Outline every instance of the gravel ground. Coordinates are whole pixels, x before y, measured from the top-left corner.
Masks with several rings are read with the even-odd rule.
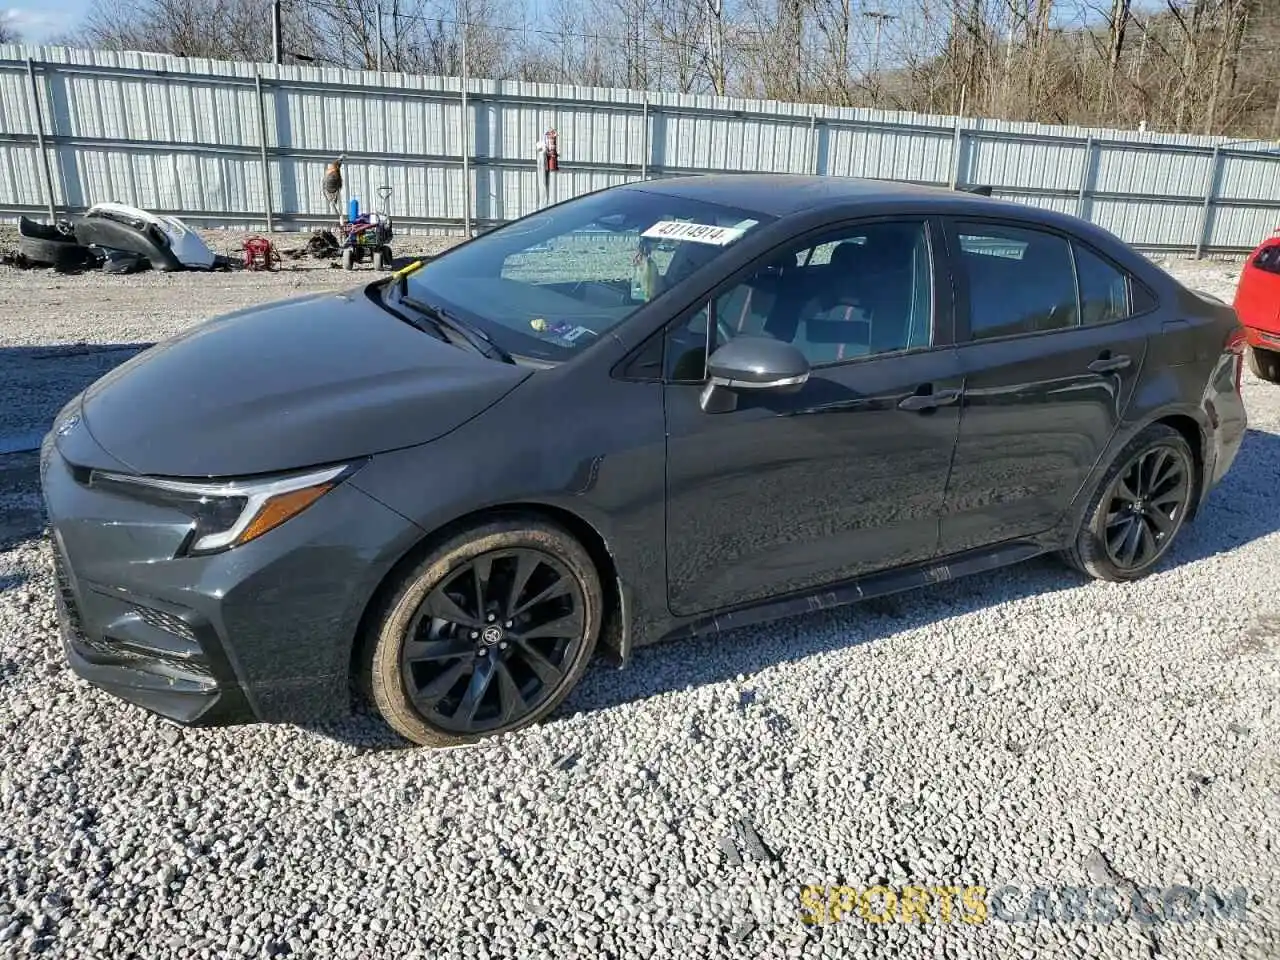
[[[1270,957],[1280,952],[1280,711],[1280,608],[1272,581],[1280,560],[1280,518],[1271,499],[1280,465],[1280,389],[1244,377],[1252,428],[1232,472],[1158,573],[1133,586],[1087,583],[1048,560],[725,637],[646,648],[626,672],[596,666],[552,721],[498,741],[456,751],[406,751],[375,719],[361,715],[318,731],[284,726],[184,731],[96,691],[70,675],[59,651],[31,454],[0,456],[0,950],[0,956],[143,957],[704,957]],[[54,277],[0,269],[1,431],[42,428],[62,401],[130,350],[66,357],[52,347],[150,343],[206,315],[304,290],[342,286],[351,279],[320,267],[277,275]],[[803,885],[932,889],[931,923],[870,922],[855,911],[834,924],[804,925]],[[1155,922],[1127,913],[1135,885],[1161,918],[1160,889],[1176,884],[1245,896],[1246,916]],[[1064,916],[1065,888],[1111,887],[1122,917],[1111,924]],[[1016,887],[980,921],[958,904],[944,923],[935,887]],[[1230,298],[1239,264],[1176,264],[1196,285]]]

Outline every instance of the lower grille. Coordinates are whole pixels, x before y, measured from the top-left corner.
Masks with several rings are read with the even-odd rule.
[[[62,551],[61,544],[55,534],[52,552],[55,581],[55,600],[61,620],[64,622],[71,640],[84,643],[85,635],[76,597],[66,570],[66,561]]]
[[[187,641],[194,646],[198,646],[194,632],[188,624],[180,618],[170,613],[141,605],[135,604],[134,608],[142,619],[152,626]]]

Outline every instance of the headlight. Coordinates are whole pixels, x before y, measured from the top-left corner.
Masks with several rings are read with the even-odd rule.
[[[90,486],[115,490],[126,495],[183,511],[193,518],[193,526],[181,552],[186,555],[199,555],[219,552],[248,542],[279,526],[305,509],[352,474],[360,464],[342,464],[315,470],[263,478],[206,482],[135,476],[92,470],[89,479]]]

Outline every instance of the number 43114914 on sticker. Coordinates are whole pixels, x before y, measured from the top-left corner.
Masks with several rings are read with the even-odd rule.
[[[742,236],[745,231],[736,227],[726,227],[688,222],[663,220],[654,224],[641,235],[646,238],[680,240],[703,243],[720,246],[728,245]]]

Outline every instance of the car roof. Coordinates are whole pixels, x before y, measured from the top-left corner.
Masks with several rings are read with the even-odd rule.
[[[681,176],[648,180],[627,185],[636,189],[756,210],[772,216],[783,217],[822,205],[871,203],[880,204],[897,200],[953,200],[984,205],[1007,206],[1003,202],[963,191],[899,181],[834,176],[787,174],[729,173]]]
[[[783,220],[822,208],[834,218],[867,214],[892,214],[897,209],[945,215],[967,215],[1010,219],[1057,228],[1101,245],[1115,254],[1125,245],[1114,234],[1086,220],[1048,208],[992,198],[965,190],[899,181],[824,175],[733,173],[668,177],[629,183],[616,189],[632,189],[710,202],[762,213]]]

